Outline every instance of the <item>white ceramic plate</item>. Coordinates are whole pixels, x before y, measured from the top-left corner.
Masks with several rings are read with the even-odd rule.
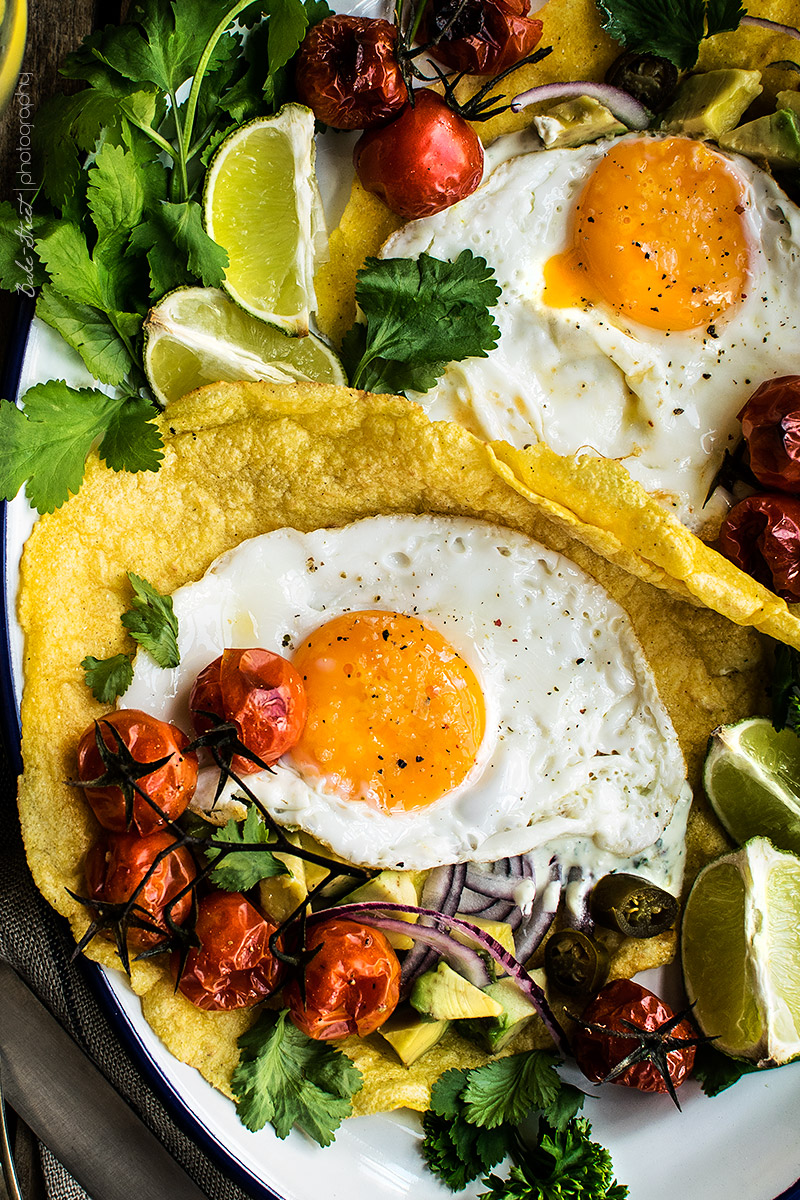
[[[800,1149],[796,1118],[800,1108],[800,1063],[780,1070],[745,1077],[733,1088],[710,1101],[691,1080],[681,1090],[682,1113],[676,1110],[667,1096],[645,1096],[624,1088],[608,1087],[587,1102],[584,1113],[592,1123],[594,1137],[611,1150],[618,1180],[628,1185],[633,1200],[800,1200]],[[451,1194],[427,1170],[419,1150],[421,1131],[417,1116],[405,1112],[346,1121],[332,1146],[323,1150],[295,1131],[281,1143],[270,1128],[253,1135],[238,1122],[233,1104],[211,1088],[197,1072],[171,1057],[143,1019],[139,1002],[121,974],[86,967],[121,1036],[129,1043],[144,1073],[183,1124],[243,1185],[261,1197],[276,1196],[289,1200],[382,1200],[413,1195],[414,1200],[439,1200]],[[5,508],[4,559],[5,636],[0,644],[0,683],[13,736],[18,736],[18,706],[22,683],[22,637],[14,616],[20,552],[35,516],[20,496]],[[35,320],[21,335],[18,395],[37,382],[57,376],[79,387],[92,382],[79,358],[48,328]],[[349,159],[353,138],[328,134],[320,141],[319,172],[331,226],[336,222],[349,190]],[[679,990],[674,975],[660,973],[651,985],[668,999]],[[337,6],[359,12],[375,11],[371,0]],[[476,1184],[461,1195],[474,1198],[482,1188]],[[582,1086],[577,1071],[572,1081]]]

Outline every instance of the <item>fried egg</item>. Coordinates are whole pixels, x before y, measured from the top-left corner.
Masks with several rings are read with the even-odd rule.
[[[179,623],[180,667],[162,671],[144,651],[137,656],[134,680],[123,701],[188,728],[188,698],[194,677],[226,647],[261,646],[289,657],[306,680],[309,718],[300,742],[268,772],[248,776],[247,784],[280,825],[303,828],[352,864],[415,870],[460,861],[487,862],[537,849],[560,838],[589,839],[597,853],[627,858],[655,844],[688,791],[679,743],[627,615],[600,586],[569,560],[514,531],[466,519],[431,516],[379,516],[341,528],[303,533],[288,528],[251,539],[217,560],[202,579],[172,596]],[[209,804],[217,777],[210,770],[197,793]],[[238,792],[230,781],[220,801],[224,808]]]
[[[452,260],[466,247],[492,265],[503,293],[494,314],[502,336],[488,357],[451,364],[437,386],[419,399],[431,418],[458,421],[485,439],[504,439],[518,448],[542,440],[559,454],[591,453],[621,461],[636,479],[694,531],[704,527],[703,504],[725,452],[740,439],[737,414],[755,387],[767,378],[800,372],[797,293],[800,286],[800,211],[766,174],[749,161],[688,138],[629,135],[580,148],[519,153],[519,138],[491,149],[497,163],[473,195],[439,215],[410,223],[385,243],[384,257],[416,257],[422,252]]]

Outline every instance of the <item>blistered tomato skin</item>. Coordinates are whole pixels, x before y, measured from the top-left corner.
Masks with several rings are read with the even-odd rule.
[[[672,1009],[656,995],[632,980],[618,979],[606,984],[583,1011],[582,1020],[617,1032],[628,1033],[626,1022],[648,1031],[656,1031],[674,1016]],[[574,1036],[572,1049],[579,1068],[588,1079],[596,1083],[600,1082],[638,1046],[636,1035],[621,1037],[580,1028]],[[652,1060],[632,1064],[612,1082],[647,1092],[665,1093],[669,1091],[663,1075]],[[666,1062],[673,1087],[679,1087],[693,1070],[695,1055],[695,1046],[667,1051]],[[681,1020],[670,1032],[671,1037],[677,1039],[697,1039],[696,1032],[688,1020]]]
[[[195,730],[199,734],[215,726],[214,716],[222,722],[234,722],[240,741],[268,765],[274,763],[296,743],[304,727],[307,710],[305,690],[301,676],[286,659],[265,649],[227,649],[199,674],[191,691],[189,705]],[[240,755],[234,755],[230,766],[236,774],[251,774],[261,769],[258,764]]]
[[[748,447],[750,469],[763,486],[791,493],[800,493],[800,375],[777,378],[763,383],[750,398],[739,415],[743,434]]]
[[[251,1006],[267,998],[277,988],[284,968],[269,948],[269,940],[275,929],[241,893],[214,891],[200,901],[196,929],[201,946],[190,950],[178,986],[181,993],[197,1007],[206,1011],[225,1011]],[[173,976],[177,975],[179,956],[176,952],[172,960]]]
[[[298,98],[311,109],[318,120],[334,128],[345,130],[369,129],[385,123],[400,112],[407,100],[407,90],[397,59],[398,36],[396,27],[388,21],[336,14],[323,19],[308,32],[298,54],[295,77]]]
[[[359,923],[339,918],[331,918],[313,926],[307,934],[307,950],[320,946],[305,968],[305,1003],[297,980],[290,983],[284,991],[292,1022],[310,1037],[320,1040],[339,1039],[355,1033],[365,1037],[380,1027],[394,1011],[399,999],[400,966],[396,954],[381,931]]]
[[[145,836],[165,827],[167,820],[176,820],[186,809],[196,789],[198,766],[197,755],[186,749],[190,741],[179,728],[135,709],[119,709],[101,718],[84,732],[77,748],[77,779],[85,785],[104,776],[108,770],[101,757],[96,738],[98,729],[105,745],[113,752],[117,752],[119,740],[136,762],[144,764],[168,758],[164,766],[136,778],[136,787],[142,794],[133,794],[131,825],[126,822],[126,805],[122,789],[115,784],[99,787],[84,786],[84,793],[99,822],[105,828],[120,833],[128,831]]]
[[[719,536],[719,549],[726,557],[759,582],[789,602],[800,602],[800,500],[784,495],[755,495],[746,498],[732,508],[722,525]]]
[[[165,910],[191,882],[197,873],[191,852],[184,846],[175,846],[173,837],[165,830],[143,837],[130,833],[115,833],[108,831],[103,833],[88,853],[84,867],[89,898],[106,903],[125,904],[136,891],[134,915],[159,927],[159,932],[128,926],[127,942],[132,949],[145,949],[165,940],[171,932],[165,916]],[[192,905],[192,895],[188,892],[169,907],[169,916],[174,925],[181,925],[188,918]]]
[[[469,0],[452,20],[458,5],[457,0],[428,0],[417,40],[422,44],[433,41],[441,30],[446,31],[437,43],[429,49],[433,57],[454,70],[472,74],[494,76],[506,70],[531,53],[542,36],[542,21],[527,16],[529,6],[527,0]]]
[[[392,211],[405,218],[412,219],[433,215],[471,194],[479,186],[483,169],[483,150],[479,137],[468,123],[456,113],[435,92],[420,90],[415,93],[415,106],[408,105],[397,119],[379,129],[364,133],[354,149],[354,162],[357,175],[365,189],[378,195]]]

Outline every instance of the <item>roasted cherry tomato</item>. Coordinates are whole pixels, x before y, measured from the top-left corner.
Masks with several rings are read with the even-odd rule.
[[[800,375],[780,377],[763,383],[750,398],[739,415],[743,434],[748,446],[750,468],[757,479],[766,487],[793,493],[800,493]]]
[[[276,928],[240,893],[216,891],[207,895],[200,901],[196,929],[202,947],[191,948],[177,987],[198,1008],[211,1011],[219,1011],[251,1006],[263,1000],[275,990],[283,972],[283,966],[269,948],[269,940]],[[173,973],[177,975],[179,956],[176,952],[173,956]]]
[[[395,952],[380,931],[354,921],[333,917],[312,926],[307,933],[307,950],[312,951],[319,947],[304,969],[305,1003],[296,979],[283,992],[293,1023],[310,1037],[321,1040],[341,1038],[353,1034],[364,1036],[373,1032],[386,1021],[396,1007],[399,997],[400,966]]]
[[[78,748],[78,779],[83,786],[86,797],[98,820],[105,828],[118,832],[134,831],[143,836],[153,833],[181,815],[188,805],[195,791],[198,769],[197,755],[186,749],[190,741],[179,728],[135,709],[121,709],[105,715],[83,733]],[[98,735],[114,757],[113,763],[104,764],[97,742]],[[139,768],[163,759],[168,760],[152,771]],[[129,755],[135,762],[126,764]],[[93,781],[107,780],[93,785]]]
[[[480,183],[483,167],[483,150],[479,137],[465,119],[452,110],[438,94],[424,89],[415,92],[415,103],[406,107],[400,116],[389,124],[363,134],[354,149],[354,161],[357,174],[363,186],[380,197],[393,212],[410,219],[433,215],[471,194]]]
[[[506,70],[531,53],[539,41],[542,33],[542,21],[528,17],[529,0],[445,0],[428,0],[417,39],[420,43],[437,42],[429,48],[433,57],[454,70],[467,73],[494,76]]]
[[[186,846],[176,846],[169,832],[161,831],[144,838],[132,833],[104,832],[88,853],[84,867],[89,897],[106,903],[123,904],[136,892],[134,915],[159,927],[160,932],[129,926],[127,939],[130,946],[137,949],[145,949],[162,941],[171,933],[165,917],[165,909],[196,876],[195,862]],[[169,908],[170,920],[179,926],[187,919],[192,907],[192,893],[188,892]]]
[[[384,123],[400,112],[409,97],[397,58],[398,32],[389,21],[334,14],[313,26],[304,39],[297,56],[295,80],[298,98],[311,109],[317,119],[334,128],[351,130],[372,128]]]
[[[721,527],[719,537],[719,548],[724,555],[758,581],[791,603],[800,601],[800,499],[784,496],[754,495],[746,498],[731,509]]]
[[[670,1092],[687,1078],[694,1065],[695,1047],[701,1039],[687,1019],[678,1020],[667,1004],[650,991],[632,980],[619,979],[606,984],[592,1000],[582,1014],[581,1025],[573,1039],[572,1049],[579,1068],[593,1082],[609,1081],[648,1092]],[[637,1060],[618,1074],[614,1072],[627,1057],[635,1053]]]
[[[269,765],[276,761],[298,740],[305,724],[307,706],[304,686],[300,674],[286,659],[265,649],[227,649],[197,676],[190,695],[190,708],[195,729],[200,734],[216,724],[210,714],[226,722],[233,722],[242,743]],[[253,773],[260,769],[259,764],[235,754],[230,765],[237,774]]]

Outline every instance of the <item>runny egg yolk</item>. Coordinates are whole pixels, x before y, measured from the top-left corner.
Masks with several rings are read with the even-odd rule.
[[[575,210],[571,245],[546,263],[544,301],[554,308],[604,303],[621,315],[656,330],[681,331],[707,327],[743,299],[748,285],[749,249],[740,184],[722,157],[702,143],[684,138],[621,141],[603,157],[582,192]]]
[[[364,611],[337,616],[306,638],[293,656],[293,664],[304,678],[309,712],[303,735],[291,751],[292,762],[305,774],[320,778],[325,789],[349,800],[368,802],[388,811],[424,808],[463,782],[473,765],[486,728],[483,693],[474,672],[443,635],[419,619],[391,612]]]

